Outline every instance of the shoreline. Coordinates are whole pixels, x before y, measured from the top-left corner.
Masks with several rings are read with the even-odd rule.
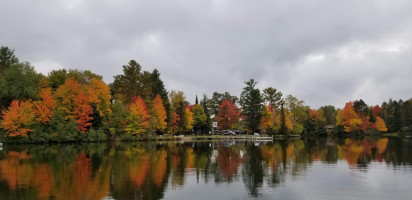
[[[316,138],[339,138],[374,137],[380,137],[403,138],[411,138],[412,134],[388,133],[383,134],[367,134],[369,135],[361,134],[341,134],[319,135],[306,134],[300,135],[271,135],[273,136],[265,135],[256,136],[254,135],[237,135],[233,136],[219,135],[196,135],[156,136],[142,136],[107,138],[107,140],[89,140],[67,141],[51,141],[45,142],[27,141],[11,141],[15,138],[11,139],[1,138],[0,143],[4,146],[10,144],[72,144],[87,143],[120,142],[155,142],[157,141],[162,142],[169,141],[192,142],[215,141],[275,141],[289,139]]]

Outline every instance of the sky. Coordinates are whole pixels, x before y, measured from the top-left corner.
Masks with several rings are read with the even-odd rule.
[[[349,0],[341,1],[319,0],[292,0],[286,1],[264,0],[145,0],[2,0],[0,8],[0,45],[15,49],[15,53],[21,61],[29,61],[37,71],[46,75],[53,69],[68,68],[92,71],[103,76],[106,83],[111,83],[114,76],[122,73],[122,66],[133,59],[142,65],[143,70],[150,71],[157,67],[168,90],[183,90],[189,102],[194,102],[196,93],[199,97],[204,93],[210,97],[213,92],[229,92],[234,95],[240,95],[245,82],[252,78],[258,81],[258,88],[274,87],[286,95],[290,94],[305,101],[306,105],[316,108],[326,104],[344,108],[345,102],[362,99],[369,105],[375,105],[392,99],[408,99],[412,97],[412,2],[407,0]]]

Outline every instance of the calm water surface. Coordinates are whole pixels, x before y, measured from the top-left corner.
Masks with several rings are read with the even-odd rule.
[[[371,138],[357,139],[325,139],[312,139],[266,142],[211,142],[177,143],[172,142],[154,143],[87,144],[77,145],[53,145],[49,146],[33,145],[4,146],[0,153],[0,199],[65,199],[69,200],[88,199],[171,199],[175,200],[192,199],[319,199],[411,199],[412,181],[412,139]]]

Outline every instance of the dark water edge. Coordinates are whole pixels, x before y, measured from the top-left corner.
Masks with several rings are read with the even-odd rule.
[[[78,144],[82,143],[123,142],[136,142],[141,141],[148,142],[171,141],[178,141],[182,140],[189,141],[199,141],[222,140],[244,140],[244,137],[256,137],[252,135],[241,135],[229,136],[205,134],[195,135],[164,135],[166,136],[158,135],[135,135],[107,136],[106,134],[97,132],[96,134],[75,134],[70,137],[56,140],[50,139],[50,136],[37,136],[40,134],[32,134],[27,137],[17,136],[19,137],[5,137],[4,134],[0,134],[0,142],[4,144]],[[350,133],[340,134],[324,134],[320,135],[316,134],[286,135],[261,135],[261,137],[270,137],[274,140],[308,138],[312,139],[323,138],[353,138],[358,139],[367,137],[370,138],[374,137],[407,138],[412,138],[412,133],[390,133],[368,134],[354,134]]]
[[[412,183],[412,139],[406,138],[362,137],[364,138],[307,138],[269,142],[228,141],[192,142],[173,141],[151,142],[80,143],[76,144],[18,145],[5,145],[0,153],[0,199],[213,199],[389,199],[409,199],[409,190]]]

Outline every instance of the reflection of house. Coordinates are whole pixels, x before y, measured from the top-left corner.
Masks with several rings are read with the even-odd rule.
[[[326,125],[325,128],[326,132],[329,134],[333,131],[334,127],[334,125]]]

